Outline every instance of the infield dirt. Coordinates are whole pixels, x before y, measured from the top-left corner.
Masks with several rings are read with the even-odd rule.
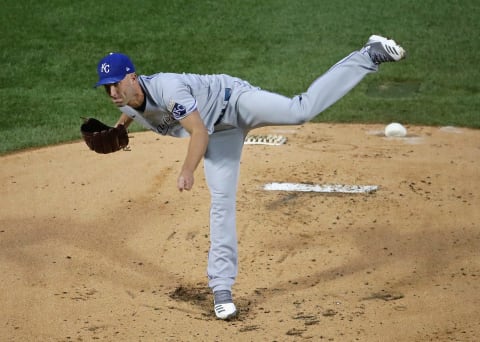
[[[289,139],[283,146],[246,145],[244,150],[238,196],[239,275],[233,293],[240,313],[237,319],[227,322],[216,320],[212,310],[212,297],[207,287],[206,266],[209,243],[208,213],[209,197],[201,166],[196,173],[196,183],[192,192],[178,192],[174,184],[189,141],[162,137],[149,132],[131,134],[131,150],[110,155],[95,155],[82,141],[1,156],[0,241],[0,336],[3,341],[314,341],[475,341],[480,335],[480,131],[462,128],[408,126],[407,138],[385,138],[382,125],[308,124],[296,127],[275,127],[253,131],[257,134],[283,134]],[[380,189],[370,194],[334,194],[264,191],[263,184],[271,182],[289,182],[319,184],[378,185]]]

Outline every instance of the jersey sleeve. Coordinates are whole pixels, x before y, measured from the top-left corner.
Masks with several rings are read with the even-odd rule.
[[[188,87],[182,82],[178,81],[174,81],[169,85],[168,89],[164,94],[165,101],[167,106],[167,110],[171,113],[175,120],[180,120],[184,118],[197,109],[197,102],[191,93]]]

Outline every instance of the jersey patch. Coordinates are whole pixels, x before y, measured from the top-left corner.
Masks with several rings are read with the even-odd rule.
[[[172,113],[174,118],[177,120],[181,119],[187,114],[187,110],[186,107],[178,103],[176,103],[172,98],[170,101],[167,109]]]
[[[186,113],[186,109],[183,105],[176,103],[173,108],[172,111],[173,116],[177,119],[179,119],[183,117]]]

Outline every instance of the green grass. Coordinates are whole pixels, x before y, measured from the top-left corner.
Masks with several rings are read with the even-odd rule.
[[[440,0],[402,0],[391,2],[376,0],[365,2],[350,0],[327,1],[319,0],[246,0],[235,2],[212,0],[159,0],[102,2],[93,0],[77,1],[51,1],[3,0],[0,16],[0,56],[2,68],[0,75],[0,154],[29,147],[45,145],[79,139],[80,116],[93,116],[113,124],[119,113],[106,97],[102,89],[94,89],[97,61],[111,50],[129,53],[141,75],[161,72],[226,73],[243,78],[260,87],[290,96],[303,91],[315,78],[348,53],[361,47],[371,33],[389,34],[403,44],[409,52],[408,59],[401,63],[382,66],[380,72],[367,78],[343,99],[323,113],[315,120],[333,122],[383,123],[398,121],[406,124],[449,125],[480,128],[478,110],[480,106],[480,74],[477,62],[480,49],[479,31],[480,3],[475,0],[452,1]]]

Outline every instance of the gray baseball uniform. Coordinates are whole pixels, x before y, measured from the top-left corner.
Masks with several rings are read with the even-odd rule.
[[[235,280],[238,268],[236,226],[236,194],[240,162],[244,139],[250,129],[271,125],[293,125],[307,122],[337,101],[356,85],[368,74],[378,69],[366,51],[356,51],[340,61],[312,83],[305,93],[290,98],[254,87],[244,80],[226,75],[204,75],[161,73],[149,76],[139,76],[140,84],[146,96],[146,105],[143,113],[128,106],[120,107],[121,111],[144,126],[160,134],[178,137],[189,136],[179,123],[179,120],[198,110],[210,135],[209,143],[204,159],[204,166],[206,179],[211,195],[210,228],[210,247],[207,272],[209,279],[209,286],[214,290],[230,290]]]

